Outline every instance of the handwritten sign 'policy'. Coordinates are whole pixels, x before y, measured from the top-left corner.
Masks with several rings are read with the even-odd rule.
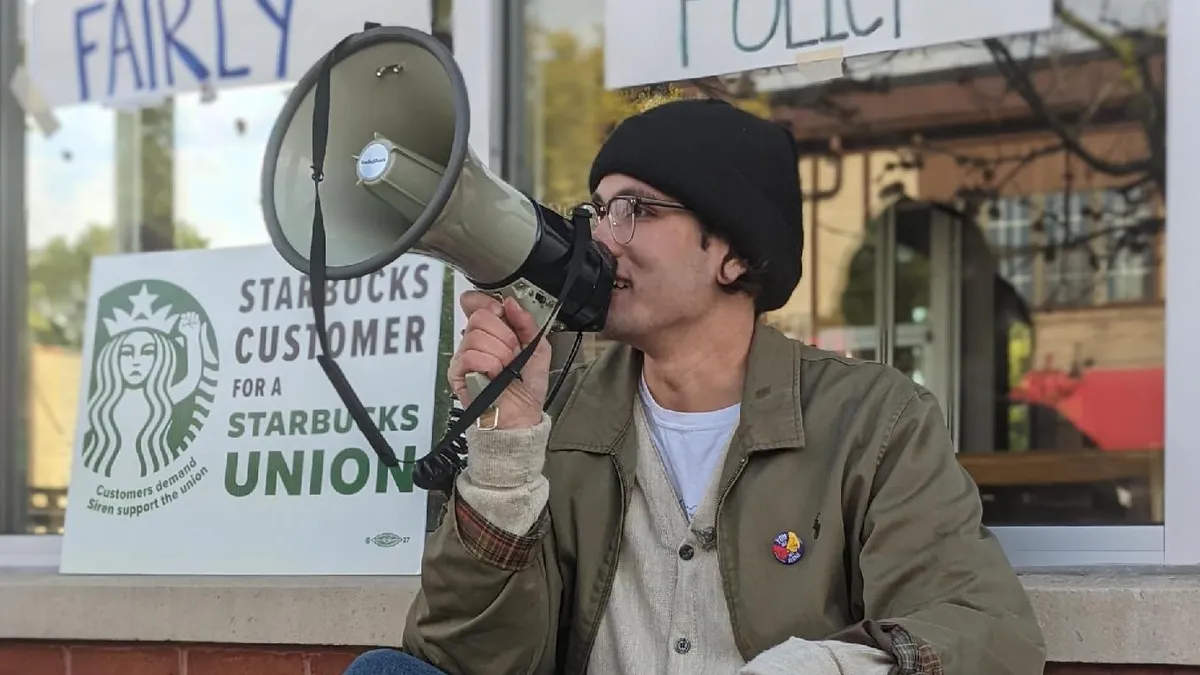
[[[608,89],[717,75],[755,69],[791,65],[822,52],[839,58],[1049,29],[1052,21],[1052,0],[606,0],[605,81]]]
[[[431,3],[426,0],[356,0],[347,3],[328,0],[39,0],[30,9],[27,62],[35,86],[51,107],[93,102],[110,103],[138,102],[201,89],[206,85],[219,89],[296,80],[344,36],[363,29],[364,22],[409,26],[428,32],[431,28]]]

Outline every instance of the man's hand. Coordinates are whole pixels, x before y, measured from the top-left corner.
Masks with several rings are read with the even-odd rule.
[[[460,305],[468,319],[461,342],[450,363],[448,377],[451,388],[465,407],[472,402],[466,386],[466,374],[481,373],[493,380],[540,331],[532,315],[509,297],[502,302],[480,291],[470,290],[460,295]],[[522,378],[513,380],[497,400],[499,411],[496,428],[501,429],[529,428],[537,425],[542,419],[542,408],[547,392],[551,350],[544,336],[520,373]]]

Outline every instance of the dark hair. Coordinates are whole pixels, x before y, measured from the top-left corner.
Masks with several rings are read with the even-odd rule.
[[[745,265],[746,269],[738,278],[728,284],[720,283],[720,288],[725,292],[731,294],[744,293],[755,301],[755,311],[756,317],[764,312],[759,309],[758,302],[765,280],[765,261],[753,264],[743,255],[739,253],[727,239],[700,220],[701,236],[700,248],[707,250],[712,239],[719,239],[730,246],[721,265],[738,259]]]

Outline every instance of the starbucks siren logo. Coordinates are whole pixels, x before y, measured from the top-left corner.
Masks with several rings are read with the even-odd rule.
[[[215,397],[219,360],[215,338],[207,313],[187,291],[169,282],[147,279],[123,284],[99,297],[87,405],[82,461],[89,470],[108,478],[147,478],[172,466],[188,449],[206,421]]]

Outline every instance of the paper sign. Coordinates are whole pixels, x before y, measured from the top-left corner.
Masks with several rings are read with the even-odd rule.
[[[432,21],[432,3],[427,0],[355,0],[346,3],[329,0],[38,0],[29,10],[28,62],[33,80],[51,106],[96,102],[106,103],[152,99],[178,93],[200,91],[206,81],[216,90],[296,80],[346,35],[362,30],[365,22],[407,26],[430,32]]]
[[[605,63],[605,87],[615,88],[712,76],[797,63],[797,53],[841,47],[846,57],[1049,29],[1052,24],[1052,0],[651,0],[606,0]]]
[[[315,359],[320,352],[308,298],[309,279],[286,265],[271,246],[101,257],[92,262],[80,402],[75,435],[61,568],[62,573],[205,575],[419,574],[425,534],[427,493],[412,484],[412,461],[426,455],[434,443],[432,422],[444,270],[441,262],[410,254],[369,277],[329,284],[327,294],[330,349],[372,418],[405,465],[388,469],[374,454]]]

